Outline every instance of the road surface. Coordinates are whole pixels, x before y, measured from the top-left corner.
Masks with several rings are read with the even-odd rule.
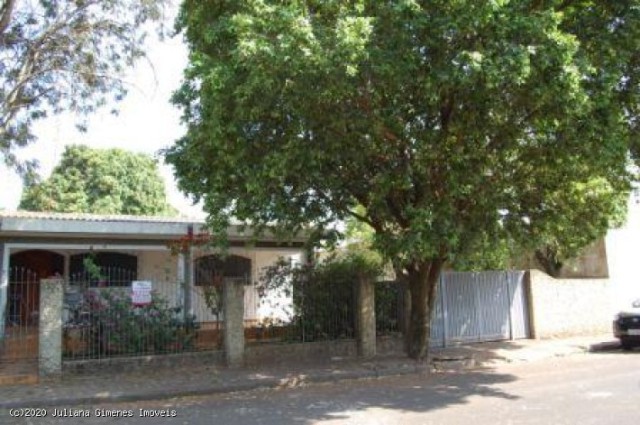
[[[433,424],[470,425],[525,424],[582,425],[597,424],[640,425],[640,352],[629,353],[617,352],[574,355],[569,357],[500,366],[496,369],[432,374],[428,376],[410,376],[317,385],[281,390],[273,390],[147,402],[108,404],[96,406],[70,406],[46,409],[44,418],[11,418],[7,412],[0,413],[0,423],[14,424],[179,424],[183,425],[242,424],[288,425],[327,424]],[[88,414],[89,417],[54,417],[54,414]],[[112,415],[132,415],[117,418]]]

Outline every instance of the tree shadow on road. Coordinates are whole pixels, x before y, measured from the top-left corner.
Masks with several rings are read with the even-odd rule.
[[[341,382],[264,392],[253,392],[210,398],[184,400],[185,413],[199,407],[210,411],[212,423],[252,423],[311,424],[321,421],[351,421],[364,424],[373,415],[377,417],[378,423],[385,423],[378,415],[393,415],[397,413],[427,413],[469,403],[472,397],[488,398],[512,401],[520,399],[500,386],[516,380],[515,376],[484,370],[475,371],[439,373]]]

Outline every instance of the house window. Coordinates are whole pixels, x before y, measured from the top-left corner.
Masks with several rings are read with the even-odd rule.
[[[70,258],[70,278],[71,284],[84,285],[95,287],[125,287],[130,286],[131,282],[137,279],[138,260],[136,256],[127,254],[108,252],[99,252],[95,253],[87,253],[72,255]],[[95,267],[87,266],[86,260],[90,258]]]
[[[195,286],[204,286],[213,284],[217,285],[221,284],[223,278],[236,278],[249,279],[251,275],[251,260],[240,256],[232,255],[223,258],[215,255],[210,255],[196,259],[195,264]]]

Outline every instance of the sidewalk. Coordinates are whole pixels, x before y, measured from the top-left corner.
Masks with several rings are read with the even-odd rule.
[[[0,386],[0,408],[87,405],[108,402],[149,400],[263,389],[294,387],[311,383],[332,382],[348,379],[376,378],[381,377],[495,366],[503,363],[524,362],[600,350],[615,349],[619,344],[609,335],[537,341],[533,340],[522,340],[475,344],[431,350],[431,366],[402,357],[389,357],[367,360],[335,358],[321,363],[300,363],[277,366],[270,364],[252,368],[231,369],[214,366],[184,367],[168,370],[149,370],[128,374],[104,374],[88,376],[66,376],[59,381],[34,385]]]

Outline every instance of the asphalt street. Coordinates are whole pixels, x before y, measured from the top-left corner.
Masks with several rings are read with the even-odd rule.
[[[409,376],[313,385],[307,387],[144,402],[46,408],[39,411],[4,411],[0,413],[0,424],[187,424],[199,425],[222,424],[400,424],[404,425],[423,424],[479,425],[514,424],[598,424],[635,425],[640,423],[640,352],[613,351],[608,353],[582,354],[525,363],[500,365],[496,369],[440,373],[421,376]],[[16,415],[39,414],[40,417],[16,417]],[[89,417],[69,417],[78,414]]]

